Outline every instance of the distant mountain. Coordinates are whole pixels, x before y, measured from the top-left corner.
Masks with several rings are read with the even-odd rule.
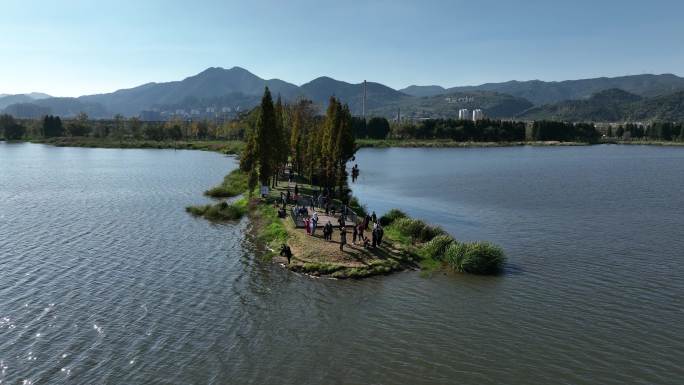
[[[670,94],[679,90],[684,90],[684,78],[670,74],[656,75],[645,74],[641,75],[626,76],[609,78],[605,77],[592,79],[572,80],[557,82],[546,82],[537,80],[527,81],[511,81],[503,83],[489,83],[478,86],[454,87],[447,91],[463,91],[484,90],[497,92],[525,98],[537,105],[551,104],[566,100],[576,100],[585,99],[596,93],[604,90],[617,88],[640,96],[649,97]]]
[[[635,111],[643,111],[642,116],[678,116],[677,98],[673,94],[678,91],[684,91],[684,78],[669,74],[661,75],[643,75],[548,82],[536,80],[485,84],[478,86],[456,87],[446,89],[438,85],[424,86],[414,85],[398,90],[373,82],[367,82],[366,112],[369,116],[378,115],[393,118],[400,109],[403,116],[426,117],[456,117],[460,108],[483,109],[486,115],[493,118],[526,117],[554,117],[565,120],[612,120],[627,116],[631,118],[640,115]],[[165,119],[175,115],[194,118],[213,117],[218,113],[233,114],[237,111],[251,109],[259,103],[264,87],[268,86],[275,97],[280,96],[289,103],[301,97],[313,100],[323,112],[329,98],[334,95],[349,105],[354,116],[362,114],[363,96],[363,83],[350,83],[323,76],[299,86],[279,79],[263,79],[240,67],[225,68],[213,67],[179,81],[152,83],[104,94],[82,96],[77,98],[53,98],[45,94],[7,95],[0,97],[0,109],[26,117],[38,116],[46,111],[66,117],[74,116],[80,112],[85,112],[92,118],[104,118],[119,114],[135,116],[146,110],[147,119]],[[629,113],[622,108],[628,104],[637,109]],[[657,101],[664,103],[663,109],[651,104]],[[635,96],[644,100],[629,100]]]
[[[371,109],[370,114],[394,118],[400,112],[403,117],[410,117],[421,118],[425,117],[444,118],[457,118],[459,109],[482,109],[487,117],[498,119],[503,118],[511,118],[534,106],[531,102],[525,99],[509,95],[486,91],[474,91],[470,92],[452,92],[442,95],[427,97],[413,97],[405,98],[393,103],[388,103]]]
[[[363,108],[363,83],[353,84],[333,79],[329,77],[320,77],[301,86],[304,95],[319,105],[325,106],[331,96],[335,96],[343,102],[348,104],[352,113],[356,115],[361,115]],[[409,96],[379,83],[367,82],[366,87],[366,110],[370,111],[381,106],[409,98]]]
[[[446,89],[442,87],[437,85],[421,86],[416,85],[412,85],[398,91],[412,96],[421,97],[425,97],[434,96],[447,93]]]
[[[556,120],[577,122],[582,121],[605,122],[644,121],[684,121],[684,91],[679,91],[671,94],[647,98],[618,89],[609,89],[595,94],[585,100],[571,100],[532,108],[519,115],[520,118],[532,120]]]
[[[111,113],[100,104],[84,102],[76,98],[46,98],[48,99],[31,100],[28,102],[22,102],[11,104],[4,109],[4,112],[19,118],[39,118],[48,114],[58,115],[62,117],[72,117],[77,115],[82,112],[86,113],[90,118],[106,118],[111,116]]]
[[[3,109],[12,104],[19,103],[29,103],[35,100],[49,98],[52,96],[42,93],[31,93],[27,94],[17,94],[13,95],[7,94],[0,94],[0,110]]]
[[[183,80],[163,83],[148,83],[135,88],[119,90],[114,93],[84,96],[78,97],[81,101],[91,103],[99,103],[112,113],[120,113],[126,115],[136,115],[141,111],[165,105],[181,105],[185,99],[203,99],[234,95],[239,99],[245,96],[262,96],[264,87],[268,86],[274,95],[279,94],[288,99],[296,98],[300,91],[296,85],[277,79],[265,80],[240,67],[235,67],[228,69],[212,67],[194,76],[189,77]]]

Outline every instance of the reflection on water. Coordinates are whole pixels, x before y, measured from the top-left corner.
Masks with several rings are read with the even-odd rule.
[[[190,151],[75,149],[26,144],[0,144],[0,384],[35,383],[320,384],[648,383],[675,384],[684,376],[682,326],[683,188],[681,169],[684,150],[641,147],[538,148],[421,150],[362,150],[357,157],[362,173],[354,191],[378,213],[396,205],[426,220],[442,225],[459,239],[489,239],[505,247],[510,260],[503,277],[482,277],[441,274],[427,278],[414,271],[360,281],[314,280],[259,262],[245,237],[246,221],[218,226],[185,214],[184,207],[204,200],[200,194],[235,166],[234,159],[211,153]]]

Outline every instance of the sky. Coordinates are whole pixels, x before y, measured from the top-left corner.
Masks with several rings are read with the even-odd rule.
[[[114,0],[1,0],[0,9],[0,93],[45,92],[57,97],[109,92],[150,82],[180,80],[210,67],[243,67],[263,78],[277,78],[300,85],[322,75],[350,82],[376,81],[398,89],[412,84],[454,86],[513,80],[561,80],[646,73],[672,73],[684,76],[684,1],[579,0],[529,1],[522,0],[442,1],[312,1]]]

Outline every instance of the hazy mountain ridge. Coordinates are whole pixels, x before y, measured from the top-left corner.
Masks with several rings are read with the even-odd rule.
[[[538,80],[522,81],[511,81],[500,83],[487,83],[476,86],[462,86],[447,88],[436,86],[411,86],[399,91],[416,96],[433,96],[439,93],[462,92],[481,90],[503,93],[527,99],[536,105],[542,105],[555,103],[566,100],[576,100],[585,99],[596,93],[604,90],[617,88],[641,96],[650,97],[670,94],[680,90],[684,90],[684,78],[669,74],[655,75],[645,74],[616,77],[610,78],[606,77],[554,82],[547,82]]]
[[[43,93],[32,92],[27,94],[0,94],[0,110],[3,109],[12,104],[21,103],[30,103],[36,100],[51,98],[51,96]]]
[[[422,118],[426,117],[441,118],[457,118],[459,109],[482,109],[489,118],[512,118],[534,106],[531,102],[526,99],[490,91],[474,91],[472,92],[454,92],[428,97],[416,97],[404,98],[394,103],[390,103],[371,109],[369,113],[389,117],[394,117],[400,112],[402,117]]]
[[[671,94],[647,98],[618,89],[611,89],[596,93],[586,100],[571,100],[532,108],[519,115],[519,118],[534,120],[555,120],[577,122],[583,121],[600,122],[619,122],[630,121],[634,122],[657,121],[666,121],[671,122],[684,121],[684,91],[679,91]]]
[[[444,88],[440,86],[411,86],[399,90],[374,82],[367,82],[366,110],[368,115],[376,115],[394,118],[400,110],[403,117],[457,117],[459,108],[482,108],[488,116],[494,118],[510,118],[555,117],[562,120],[588,120],[595,121],[619,119],[623,117],[677,117],[682,109],[673,93],[684,88],[684,78],[668,74],[664,75],[642,75],[549,82],[537,81],[490,83],[476,86]],[[225,68],[211,67],[197,74],[178,81],[144,84],[136,87],[103,94],[87,95],[76,98],[40,98],[45,94],[9,95],[0,98],[0,108],[19,117],[38,117],[46,113],[69,117],[85,111],[91,118],[107,118],[117,114],[134,117],[146,109],[166,111],[165,119],[176,113],[201,117],[203,113],[210,114],[230,112],[252,108],[259,103],[264,87],[268,86],[275,97],[281,95],[285,101],[292,102],[299,98],[312,99],[323,112],[329,98],[334,95],[349,105],[354,116],[362,114],[363,98],[363,83],[350,83],[322,76],[300,86],[277,79],[263,79],[240,67]],[[637,100],[625,101],[625,92],[638,97],[662,99]],[[631,113],[624,110],[628,104],[637,110]],[[663,102],[665,107],[654,103]]]

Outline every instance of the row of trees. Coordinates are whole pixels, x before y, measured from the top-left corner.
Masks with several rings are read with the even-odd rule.
[[[117,114],[113,119],[101,120],[90,120],[86,114],[82,113],[75,117],[66,119],[58,116],[47,115],[40,119],[27,119],[15,120],[8,114],[5,119],[12,118],[12,121],[22,127],[21,137],[40,138],[67,137],[65,136],[104,138],[119,140],[125,139],[144,140],[178,140],[203,139],[242,140],[245,136],[245,127],[241,119],[229,122],[219,123],[212,121],[187,121],[180,119],[174,119],[163,122],[145,122],[135,117],[127,118]],[[0,130],[1,135],[5,130]]]
[[[526,140],[541,141],[567,141],[590,142],[595,142],[600,138],[600,134],[594,125],[589,123],[571,123],[552,121],[535,121],[532,125],[528,127],[526,135]]]
[[[605,131],[606,136],[611,138],[628,139],[644,139],[670,141],[684,141],[684,124],[680,123],[656,122],[647,125],[630,124],[620,125],[616,127],[609,126]]]
[[[351,114],[348,107],[335,98],[331,98],[324,118],[317,116],[315,107],[311,101],[301,100],[291,105],[284,105],[279,97],[274,105],[270,91],[266,88],[259,107],[245,119],[248,124],[246,146],[240,158],[240,168],[249,174],[250,189],[256,187],[257,181],[264,185],[276,184],[278,172],[289,162],[298,173],[307,176],[311,182],[333,190],[337,185],[342,196],[346,179],[346,164],[354,156],[355,146]]]
[[[518,122],[494,120],[481,120],[477,121],[449,119],[428,119],[415,123],[406,123],[396,124],[391,127],[390,138],[401,139],[448,139],[458,141],[485,141],[489,142],[506,141],[521,141],[525,140],[525,128],[526,126],[524,122]]]
[[[0,116],[0,135],[9,140],[18,140],[23,138],[27,129],[21,124],[16,121],[11,115],[4,114]]]

